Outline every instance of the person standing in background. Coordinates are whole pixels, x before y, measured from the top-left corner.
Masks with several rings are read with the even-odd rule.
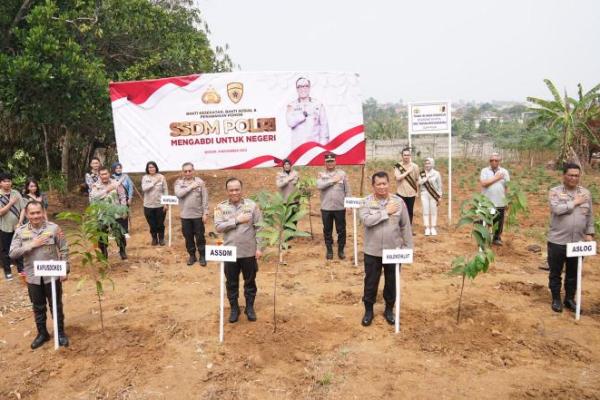
[[[394,173],[397,184],[397,193],[405,202],[408,212],[411,225],[413,220],[414,206],[418,190],[419,166],[411,161],[411,152],[409,148],[404,148],[401,153],[402,157],[402,161],[395,164]]]
[[[20,193],[12,188],[12,175],[3,172],[0,176],[0,256],[6,280],[12,280],[11,261],[9,254],[10,247],[12,242],[15,229],[18,225],[24,203]],[[23,272],[23,262],[21,258],[16,258],[15,261],[19,273]]]
[[[149,161],[146,166],[146,175],[143,176],[141,183],[143,195],[144,214],[149,226],[152,239],[151,245],[155,246],[158,245],[163,246],[166,244],[164,239],[165,233],[165,227],[164,222],[166,215],[167,206],[161,204],[161,196],[168,195],[168,187],[166,179],[159,171],[157,164],[153,161]]]
[[[501,158],[499,154],[495,152],[490,155],[490,166],[482,169],[480,175],[480,183],[482,187],[482,194],[490,200],[494,204],[496,211],[494,218],[493,244],[498,245],[502,245],[501,234],[502,236],[506,204],[506,198],[507,184],[510,180],[510,176],[508,171],[500,166]]]
[[[419,181],[422,206],[423,219],[425,228],[425,236],[437,236],[437,225],[438,203],[442,195],[442,183],[440,173],[434,169],[434,160],[431,158],[426,158],[424,164],[424,170],[420,172],[420,176]]]

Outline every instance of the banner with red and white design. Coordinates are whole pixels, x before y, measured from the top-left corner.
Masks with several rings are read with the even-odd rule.
[[[337,164],[365,164],[365,144],[362,109],[358,77],[356,73],[338,72],[234,72],[228,73],[201,74],[152,80],[110,83],[110,92],[119,160],[126,172],[144,172],[147,161],[156,161],[162,171],[180,170],[182,162],[192,161],[196,169],[239,169],[277,166],[286,158],[296,165],[323,165],[323,153],[332,152],[337,154]]]

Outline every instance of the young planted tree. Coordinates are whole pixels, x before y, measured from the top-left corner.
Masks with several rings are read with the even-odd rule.
[[[481,194],[474,194],[471,199],[464,202],[461,208],[461,215],[458,223],[458,227],[465,225],[472,225],[472,230],[471,235],[475,240],[478,247],[477,253],[471,258],[466,258],[462,256],[455,258],[452,262],[452,269],[450,274],[462,276],[462,282],[458,305],[457,316],[457,323],[460,323],[460,318],[465,279],[467,277],[473,280],[479,273],[487,271],[494,260],[494,253],[491,248],[492,240],[492,235],[490,230],[494,228],[494,221],[495,209],[494,205],[488,198]]]
[[[316,185],[316,178],[312,176],[303,176],[300,180],[298,184],[298,189],[300,196],[301,204],[307,204],[308,208],[309,223],[310,229],[310,236],[312,240],[313,238],[312,212],[311,199],[313,195],[313,191]]]
[[[520,183],[518,182],[509,181],[507,185],[507,189],[506,220],[506,227],[518,226],[517,215],[521,213],[526,214],[528,213],[528,204],[526,194],[520,187]]]
[[[274,284],[273,301],[273,320],[274,328],[273,332],[276,332],[277,325],[276,314],[276,298],[279,267],[283,262],[283,253],[288,247],[288,241],[293,238],[298,237],[308,237],[311,235],[307,232],[301,231],[297,228],[297,223],[306,213],[299,204],[301,193],[297,190],[288,196],[287,201],[283,199],[280,193],[273,193],[261,192],[256,195],[255,199],[259,205],[263,215],[263,221],[260,223],[261,229],[256,235],[266,241],[266,246],[276,248],[278,262],[276,267]]]
[[[98,247],[99,242],[108,243],[109,234],[116,237],[124,234],[123,227],[116,221],[116,216],[126,213],[127,206],[109,204],[104,202],[100,202],[89,205],[83,213],[65,212],[58,214],[57,219],[74,223],[73,227],[67,229],[67,233],[70,238],[70,253],[75,256],[79,256],[81,260],[81,266],[84,267],[82,276],[77,286],[78,291],[86,280],[90,280],[94,283],[99,305],[101,327],[104,331],[102,297],[104,293],[104,281],[110,282],[114,291],[114,283],[110,276],[111,266],[107,258]]]

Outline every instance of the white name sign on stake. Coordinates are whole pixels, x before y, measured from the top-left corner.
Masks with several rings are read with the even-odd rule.
[[[578,261],[577,268],[576,302],[575,319],[580,320],[581,308],[582,277],[583,257],[586,256],[591,256],[596,255],[596,241],[587,241],[585,242],[581,242],[567,243],[567,257],[577,257]]]
[[[413,264],[413,249],[384,249],[383,251],[382,264]]]
[[[60,277],[67,275],[67,268],[66,261],[60,261],[49,260],[45,261],[34,261],[34,276]]]
[[[162,205],[178,205],[179,203],[179,199],[177,196],[169,195],[162,195],[160,201]]]
[[[63,277],[67,275],[67,261],[43,260],[38,261],[34,261],[34,276],[51,277],[52,307],[53,311],[57,309],[56,281],[57,277]],[[55,350],[58,350],[59,346],[58,337],[58,327],[57,312],[52,312],[53,319],[54,341]]]
[[[363,198],[351,197],[345,197],[344,200],[344,207],[347,208],[359,208],[364,204],[364,200]]]
[[[567,244],[567,257],[577,257],[592,256],[597,254],[597,245],[595,241],[589,241],[587,242],[576,242]]]
[[[206,260],[209,261],[232,262],[236,261],[237,246],[220,246],[206,245]]]

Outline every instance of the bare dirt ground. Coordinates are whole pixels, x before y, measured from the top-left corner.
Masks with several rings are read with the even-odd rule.
[[[505,245],[497,250],[497,260],[489,272],[466,284],[461,324],[456,324],[456,310],[461,278],[447,275],[452,258],[476,251],[468,229],[447,228],[446,205],[440,212],[440,236],[423,237],[419,201],[416,210],[415,263],[402,269],[401,333],[396,335],[383,318],[380,292],[373,326],[361,327],[363,278],[362,255],[357,269],[351,260],[325,262],[320,217],[313,217],[315,238],[296,241],[286,258],[288,265],[281,269],[278,288],[277,333],[273,333],[272,313],[275,258],[261,262],[258,277],[257,322],[248,322],[244,315],[237,324],[225,324],[225,344],[218,344],[219,265],[188,267],[178,218],[174,218],[174,247],[151,247],[139,199],[134,207],[132,236],[128,248],[131,260],[122,263],[113,244],[111,257],[116,288],[107,290],[104,301],[105,331],[101,332],[95,291],[88,282],[78,291],[78,265],[64,287],[66,329],[72,345],[55,352],[50,342],[34,352],[28,347],[36,332],[26,289],[18,280],[0,282],[0,399],[381,399],[600,399],[600,262],[592,258],[584,262],[583,317],[575,323],[572,312],[552,313],[546,272],[537,268],[545,262],[545,231],[548,221],[546,190],[561,174],[508,166],[528,191],[532,212],[521,220],[521,228],[504,233]],[[274,190],[274,170],[220,171],[200,175],[208,182],[212,207],[225,197],[222,178],[234,174],[244,179],[247,194],[263,189]],[[460,202],[475,190],[480,166],[468,161],[456,164],[454,214],[458,216]],[[361,169],[348,166],[354,188],[357,194]],[[352,218],[348,212],[348,256],[352,254]],[[600,183],[599,174],[585,175],[583,184]],[[542,252],[529,252],[527,245],[540,244]],[[367,166],[367,178],[381,164]],[[54,198],[52,211],[58,211],[60,202]],[[302,169],[303,174],[316,174],[316,169]],[[359,249],[362,244],[362,230],[359,226]],[[308,231],[307,219],[299,226]],[[318,198],[314,200],[313,210],[318,210]]]

